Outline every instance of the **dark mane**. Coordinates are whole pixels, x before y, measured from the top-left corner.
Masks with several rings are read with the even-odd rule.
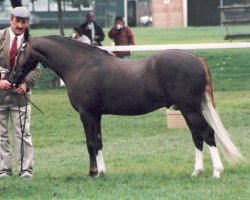
[[[43,36],[43,38],[46,38],[51,40],[55,40],[61,43],[70,44],[70,46],[78,47],[78,48],[87,50],[92,52],[94,51],[98,52],[102,52],[109,55],[107,51],[99,48],[96,46],[91,45],[87,44],[81,42],[68,37],[65,37],[57,35],[46,35],[48,36]]]

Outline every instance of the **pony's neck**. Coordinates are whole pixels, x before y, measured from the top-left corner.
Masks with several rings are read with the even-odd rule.
[[[34,40],[34,42],[32,45],[34,51],[34,55],[44,66],[49,68],[53,71],[61,78],[65,81],[66,77],[67,76],[71,73],[74,68],[74,67],[73,63],[77,60],[74,57],[73,52],[69,50],[70,51],[66,51],[67,46],[63,43],[60,43],[55,40],[41,37]],[[67,63],[71,63],[70,65]]]

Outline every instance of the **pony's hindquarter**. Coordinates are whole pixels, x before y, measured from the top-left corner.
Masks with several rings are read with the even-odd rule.
[[[206,93],[208,93],[211,99],[213,105],[215,108],[215,103],[213,91],[212,81],[210,69],[208,64],[205,58],[199,56],[198,59],[202,65],[205,71],[206,77]]]
[[[215,134],[220,142],[222,147],[223,151],[222,151],[226,159],[232,164],[236,164],[242,161],[243,159],[243,157],[240,152],[234,144],[230,138],[229,134],[226,130],[219,116],[219,115],[214,107],[212,100],[209,94],[210,93],[206,93],[205,97],[203,101],[203,105],[205,113],[211,125],[214,130]]]
[[[195,176],[202,173],[204,171],[203,162],[203,141],[209,145],[209,150],[211,155],[213,166],[213,177],[220,178],[220,174],[223,172],[224,168],[222,163],[217,149],[214,135],[216,135],[222,145],[223,151],[225,157],[229,162],[234,164],[240,162],[243,158],[241,154],[231,140],[227,132],[222,123],[218,114],[215,109],[215,106],[213,94],[213,90],[210,71],[208,64],[204,58],[198,57],[199,62],[201,63],[205,73],[206,82],[206,86],[204,90],[202,101],[203,112],[200,107],[200,109],[192,109],[187,112],[182,112],[184,116],[192,134],[193,140],[196,147],[195,160],[195,167],[194,171],[192,175]],[[206,118],[204,117],[204,113],[208,117]]]
[[[208,63],[207,62],[203,57],[198,57],[199,60],[202,64],[206,73],[206,91],[205,95],[203,99],[203,107],[205,112],[204,113],[207,117],[210,123],[210,124],[214,130],[215,134],[220,142],[222,146],[223,150],[223,153],[225,157],[229,162],[229,163],[234,164],[238,163],[243,160],[243,158],[241,154],[237,148],[233,143],[230,138],[230,137],[223,124],[215,108],[215,103],[213,93],[213,89],[212,84],[211,75]]]

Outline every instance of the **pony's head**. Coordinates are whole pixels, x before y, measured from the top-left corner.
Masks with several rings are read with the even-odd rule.
[[[11,82],[15,88],[16,87],[21,84],[24,80],[25,76],[32,70],[35,69],[38,63],[38,61],[34,56],[32,53],[32,51],[31,46],[30,46],[28,41],[24,43],[23,43],[17,52],[16,57],[15,64],[13,69],[9,77],[10,84]]]

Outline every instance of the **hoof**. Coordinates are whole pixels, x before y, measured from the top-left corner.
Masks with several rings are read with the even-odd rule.
[[[222,168],[218,169],[214,169],[213,174],[213,178],[215,178],[219,179],[220,178],[220,174],[223,173],[224,169]]]
[[[99,171],[101,172],[96,171],[92,172],[93,171],[90,171],[88,176],[92,179],[93,178],[95,178],[104,177],[106,173],[105,171]]]
[[[104,177],[105,176],[105,172],[102,172],[102,171],[98,173],[97,176],[98,177]]]
[[[88,176],[91,178],[93,178],[97,177],[98,173],[98,171],[90,171]]]
[[[202,169],[195,169],[192,174],[192,176],[197,176],[203,173],[205,171]]]

